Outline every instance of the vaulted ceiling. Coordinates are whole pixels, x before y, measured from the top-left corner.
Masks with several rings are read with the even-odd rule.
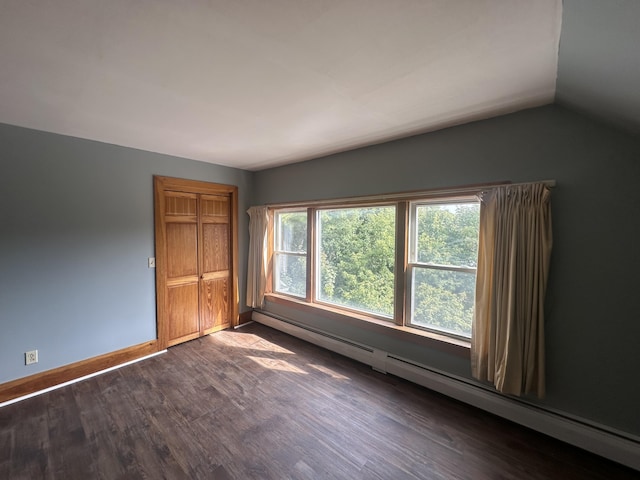
[[[0,122],[246,169],[262,169],[554,102],[562,18],[562,0],[207,0],[106,0],[57,0],[53,2],[0,0]]]

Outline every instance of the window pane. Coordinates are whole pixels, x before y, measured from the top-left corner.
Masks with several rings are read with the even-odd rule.
[[[302,297],[306,296],[306,256],[279,253],[276,257],[276,271],[275,278],[276,282],[275,289],[277,292],[289,294]]]
[[[319,210],[317,218],[319,268],[316,295],[321,301],[393,318],[394,294],[395,246],[395,206]]]
[[[466,337],[471,337],[471,326],[473,313],[475,292],[475,274],[471,273],[441,270],[419,267],[413,267],[412,313],[411,320],[412,325],[442,330]]]
[[[479,203],[454,203],[445,205],[441,204],[417,205],[416,210],[416,232],[417,238],[416,261],[423,263],[442,265],[477,267],[477,258],[479,219]]]
[[[276,250],[292,252],[306,252],[307,248],[307,215],[306,211],[299,211],[297,212],[283,212],[277,214]]]
[[[275,247],[274,278],[275,282],[274,291],[302,297],[306,297],[306,277],[307,271],[306,267],[307,233],[307,210],[300,211],[284,211],[276,213],[275,222]]]

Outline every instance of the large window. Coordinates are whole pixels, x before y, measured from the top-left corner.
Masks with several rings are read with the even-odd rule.
[[[389,318],[393,318],[394,300],[395,247],[395,221],[396,209],[393,205],[349,208],[321,209],[317,211],[317,262],[316,297],[318,301],[345,307]]]
[[[374,201],[357,205],[310,205],[306,208],[274,209],[274,292],[295,297],[309,304],[326,305],[345,312],[358,312],[360,317],[383,320],[399,325],[469,339],[474,306],[479,220],[479,204],[474,195],[461,196],[390,201],[381,204]]]
[[[277,211],[274,216],[274,288],[276,292],[302,297],[306,297],[307,259],[307,209],[300,211]]]

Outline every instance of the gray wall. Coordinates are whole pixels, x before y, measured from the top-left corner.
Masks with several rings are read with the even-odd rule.
[[[252,173],[204,163],[9,126],[0,126],[0,383],[150,340],[155,338],[154,271],[147,268],[147,257],[154,255],[152,175],[157,174],[239,185],[240,293],[244,299],[247,241],[247,204],[253,204],[371,194],[504,180],[521,181],[556,179],[559,185],[553,190],[554,246],[548,301],[547,329],[548,393],[543,405],[640,436],[640,392],[638,351],[640,298],[635,277],[640,268],[637,240],[640,234],[640,188],[640,140],[558,107],[545,107],[293,165]],[[301,315],[298,320],[460,375],[469,376],[468,360],[389,339],[315,315]],[[23,363],[23,352],[36,348],[40,351],[40,364],[26,367]],[[291,317],[295,312],[271,304],[273,311]]]
[[[0,126],[0,383],[130,346],[156,338],[155,289],[155,270],[147,268],[147,258],[154,255],[153,174],[236,185],[239,189],[239,274],[240,296],[244,298],[248,232],[246,211],[253,173],[205,163],[5,125]],[[24,366],[24,351],[39,349],[39,364]]]
[[[598,117],[604,117],[616,125],[640,134],[640,50],[640,29],[638,25],[640,18],[640,2],[633,0],[563,0],[562,30],[560,42],[556,99],[559,103]]]
[[[559,107],[549,106],[297,164],[257,172],[255,178],[257,204],[383,193],[509,180],[516,182],[555,179],[558,183],[552,194],[554,241],[546,325],[548,395],[541,405],[598,422],[640,436],[640,395],[638,343],[640,336],[640,296],[638,292],[640,217],[637,213],[640,202],[640,140]],[[392,341],[358,328],[346,326],[318,315],[301,315],[285,307],[269,304],[269,310],[351,339],[376,346],[449,372],[470,377],[470,362],[446,354]]]

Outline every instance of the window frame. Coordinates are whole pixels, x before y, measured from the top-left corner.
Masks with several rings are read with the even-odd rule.
[[[281,233],[279,218],[280,214],[293,213],[305,213],[308,217],[308,209],[304,208],[285,208],[275,210],[271,213],[270,217],[273,223],[273,240],[271,244],[273,245],[270,255],[272,258],[272,280],[271,291],[280,295],[290,296],[299,299],[309,300],[309,284],[308,280],[309,274],[309,223],[307,217],[306,238],[306,251],[297,251],[281,250],[279,242]],[[305,288],[305,295],[298,295],[294,293],[279,291],[277,287],[279,279],[278,272],[278,258],[281,256],[294,257],[304,257],[306,269]]]
[[[374,202],[359,204],[350,204],[330,205],[318,207],[313,209],[313,238],[308,237],[307,242],[311,241],[314,246],[314,256],[312,262],[314,275],[311,283],[312,291],[312,303],[327,306],[327,307],[366,316],[381,321],[397,324],[397,318],[396,316],[398,299],[396,294],[398,266],[397,259],[397,244],[398,228],[397,223],[399,206],[398,208],[397,202]],[[321,287],[320,275],[321,277],[320,260],[321,250],[319,246],[320,241],[319,236],[321,235],[320,216],[322,211],[346,209],[356,209],[375,208],[377,207],[394,207],[395,211],[395,217],[394,221],[395,229],[394,262],[394,278],[393,285],[394,293],[393,297],[392,316],[387,316],[371,311],[355,308],[326,301],[319,298],[319,291]]]
[[[414,205],[427,204],[479,203],[479,194],[484,189],[480,185],[453,189],[403,193],[334,200],[302,202],[279,206],[270,206],[270,218],[273,220],[278,212],[289,211],[307,211],[307,275],[306,298],[275,291],[275,258],[270,256],[273,266],[270,270],[274,273],[271,285],[273,289],[268,295],[273,302],[294,306],[308,312],[321,311],[335,318],[358,322],[364,321],[376,331],[379,327],[397,329],[399,333],[431,338],[457,348],[461,346],[468,350],[470,338],[447,330],[417,325],[410,323],[412,286],[411,276],[413,269],[423,267],[415,262],[411,263],[411,238],[416,225],[411,210]],[[316,286],[319,269],[317,229],[318,211],[345,208],[372,207],[377,206],[395,206],[396,216],[394,291],[393,318],[380,316],[373,313],[317,300]],[[275,254],[275,223],[271,243],[273,247],[269,255]]]
[[[412,200],[409,204],[408,210],[409,214],[408,225],[408,257],[406,269],[405,292],[405,313],[404,324],[408,327],[436,333],[467,341],[471,340],[471,332],[468,336],[443,328],[431,327],[414,323],[413,318],[414,297],[413,293],[414,287],[414,272],[418,269],[444,271],[477,274],[477,267],[447,265],[418,261],[418,250],[417,211],[420,206],[436,205],[475,204],[481,203],[476,195],[458,195],[456,196]]]

